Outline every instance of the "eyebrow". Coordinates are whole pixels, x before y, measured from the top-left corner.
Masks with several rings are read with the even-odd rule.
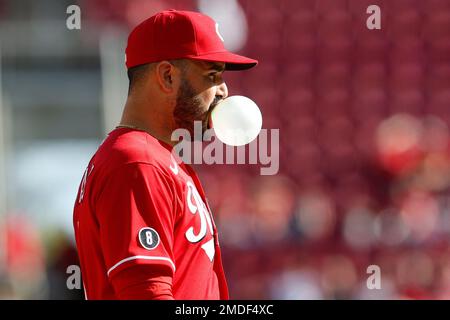
[[[210,70],[214,70],[218,72],[222,72],[225,71],[225,64],[221,65],[223,64],[212,62],[206,62],[206,68]]]

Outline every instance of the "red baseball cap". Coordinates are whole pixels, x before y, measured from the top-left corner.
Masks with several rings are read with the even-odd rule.
[[[186,58],[196,60],[223,62],[226,64],[226,70],[243,70],[248,69],[256,65],[258,61],[253,59],[232,53],[226,50],[224,46],[223,39],[218,30],[218,25],[212,18],[197,12],[170,10],[166,10],[158,13],[147,19],[134,28],[134,30],[130,33],[126,50],[126,65],[128,69],[143,64],[167,60]]]

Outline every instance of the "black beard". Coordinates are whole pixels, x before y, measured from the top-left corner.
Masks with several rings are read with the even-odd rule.
[[[182,79],[181,85],[178,94],[175,107],[173,113],[174,118],[177,128],[182,128],[188,130],[191,136],[194,137],[194,121],[202,121],[202,136],[208,128],[209,117],[212,110],[220,100],[220,98],[216,96],[208,111],[204,112],[202,107],[202,103],[195,91],[186,79]]]

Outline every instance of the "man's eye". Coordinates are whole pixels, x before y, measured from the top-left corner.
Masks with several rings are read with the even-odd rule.
[[[213,74],[209,74],[209,78],[213,81],[215,82],[217,78],[217,74],[215,73],[211,73]]]

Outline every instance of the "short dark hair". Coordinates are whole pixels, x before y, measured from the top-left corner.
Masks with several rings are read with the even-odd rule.
[[[178,68],[183,72],[181,73],[185,73],[188,67],[187,59],[182,59],[184,58],[180,59],[169,60],[170,63]]]
[[[146,64],[139,65],[128,69],[127,73],[129,81],[129,85],[128,94],[129,96],[134,86],[140,81],[145,78],[146,74],[150,70],[152,66],[156,65],[158,63],[148,63]],[[181,69],[181,70],[184,75],[188,67],[186,59],[177,59],[173,60],[168,60],[170,63]]]
[[[145,77],[150,65],[150,63],[146,64],[144,64],[136,66],[133,67],[128,69],[127,73],[129,81],[129,86],[128,95],[130,94],[134,85]]]

